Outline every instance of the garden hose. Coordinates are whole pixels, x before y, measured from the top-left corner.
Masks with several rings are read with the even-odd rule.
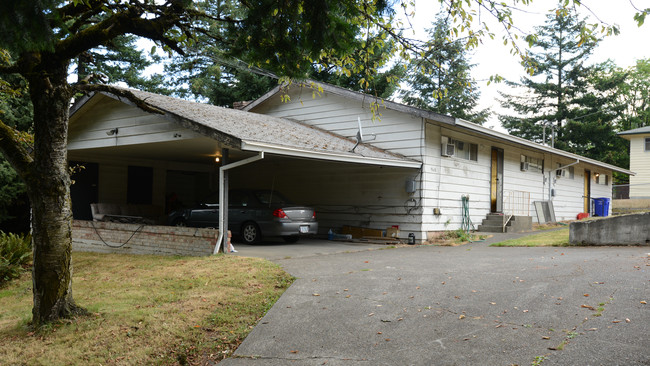
[[[462,200],[462,220],[461,229],[468,234],[469,234],[470,230],[473,229],[473,224],[472,224],[469,212],[469,195],[463,195],[461,196]]]

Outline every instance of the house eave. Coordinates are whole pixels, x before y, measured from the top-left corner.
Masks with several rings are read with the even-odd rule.
[[[521,146],[543,152],[564,157],[573,160],[578,160],[581,162],[617,172],[630,175],[635,175],[635,173],[629,170],[571,153],[561,150],[538,144],[522,138],[499,132],[462,119],[456,119],[455,126],[463,128],[479,134],[491,137],[499,140],[503,140]]]
[[[375,157],[369,157],[356,155],[323,151],[316,151],[253,141],[242,141],[240,150],[254,152],[264,152],[269,154],[273,154],[297,158],[312,159],[350,163],[369,165],[396,167],[414,169],[421,169],[422,162],[404,159],[390,159]]]

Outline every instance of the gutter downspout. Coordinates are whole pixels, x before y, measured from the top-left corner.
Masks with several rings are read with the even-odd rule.
[[[552,188],[553,186],[552,181],[553,175],[553,171],[560,170],[562,170],[569,167],[580,163],[579,159],[574,162],[567,165],[558,167],[559,168],[549,170],[549,201],[552,201]]]
[[[264,153],[262,150],[258,155],[242,160],[229,164],[222,166],[219,169],[219,216],[219,235],[213,253],[213,255],[218,253],[224,238],[224,230],[227,230],[227,223],[225,223],[225,212],[222,206],[226,201],[226,195],[224,181],[225,171],[234,168],[251,163],[259,160],[264,159]]]

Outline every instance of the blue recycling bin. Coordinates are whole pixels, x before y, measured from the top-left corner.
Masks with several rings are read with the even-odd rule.
[[[609,210],[610,199],[608,198],[594,198],[594,215],[597,216],[603,217],[608,216]]]

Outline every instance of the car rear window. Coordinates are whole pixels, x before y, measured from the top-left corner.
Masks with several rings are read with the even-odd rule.
[[[254,192],[256,197],[262,204],[267,205],[273,205],[271,204],[277,205],[290,204],[291,202],[277,192],[265,191],[258,192]]]

